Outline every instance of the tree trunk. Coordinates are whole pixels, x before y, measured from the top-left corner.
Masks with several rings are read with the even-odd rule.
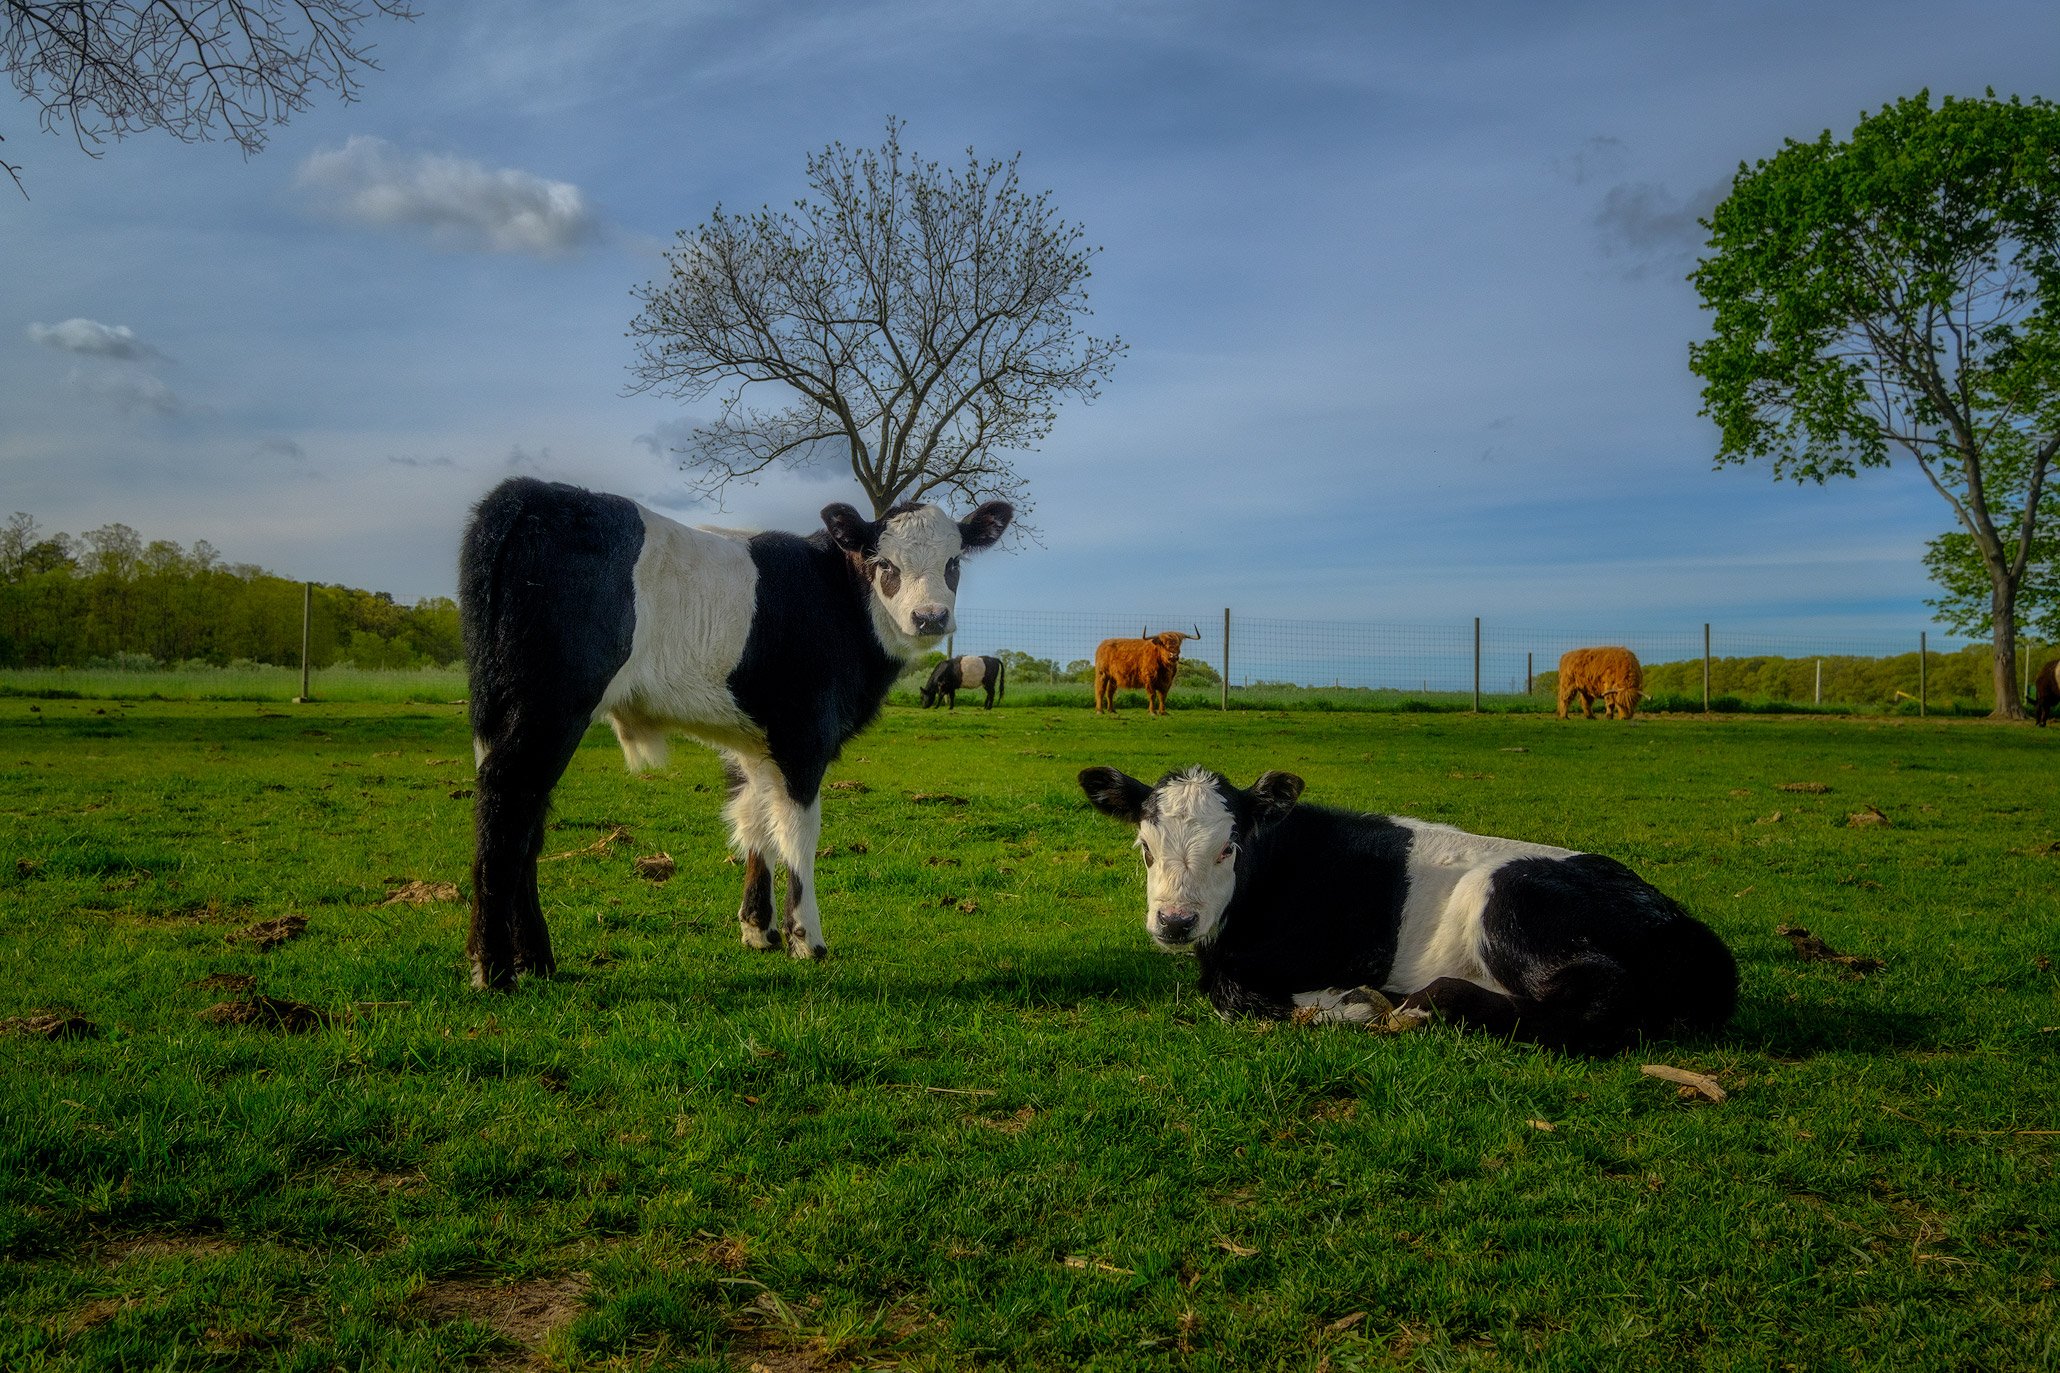
[[[2005,569],[1992,565],[1992,608],[1994,707],[1989,718],[2000,720],[2024,720],[2026,716],[2017,688],[2016,649],[2016,630],[2014,608],[2016,588]]]

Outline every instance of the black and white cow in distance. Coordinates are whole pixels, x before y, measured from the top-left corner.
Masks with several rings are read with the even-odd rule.
[[[960,689],[985,689],[984,708],[991,709],[998,698],[1005,694],[1004,678],[1005,668],[1001,659],[989,656],[964,656],[945,659],[934,667],[920,694],[922,706],[927,709],[943,699],[949,709],[955,709],[955,696]]]
[[[1096,808],[1136,826],[1147,877],[1146,931],[1162,950],[1195,953],[1203,989],[1221,1015],[1365,1022],[1375,1014],[1368,987],[1471,1026],[1569,1050],[1610,1053],[1644,1036],[1713,1031],[1729,1020],[1736,1000],[1736,962],[1718,936],[1620,863],[1598,855],[1474,834],[1418,820],[1297,804],[1304,782],[1288,772],[1267,772],[1246,790],[1203,768],[1167,775],[1154,787],[1106,766],[1080,772],[1080,785]]]
[[[824,528],[809,536],[686,527],[624,498],[523,477],[503,482],[479,503],[462,541],[460,592],[476,758],[474,891],[468,947],[476,986],[507,987],[521,974],[550,974],[555,965],[536,887],[548,798],[590,724],[608,718],[631,768],[662,766],[674,730],[720,750],[730,786],[725,819],[746,862],[741,935],[752,948],[779,947],[771,894],[771,863],[786,868],[785,947],[797,958],[824,954],[812,871],[820,830],[820,782],[845,742],[871,722],[907,658],[951,630],[962,554],[994,545],[1013,518],[1011,505],[990,501],[959,522],[934,505],[899,505],[875,522],[840,502],[822,510]]]

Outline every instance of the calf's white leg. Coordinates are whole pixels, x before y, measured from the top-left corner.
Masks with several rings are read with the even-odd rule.
[[[813,869],[821,828],[821,806],[820,795],[805,806],[795,803],[782,787],[773,798],[774,837],[786,874],[787,907],[785,925],[787,950],[792,957],[805,959],[821,957],[828,952],[821,932]]]

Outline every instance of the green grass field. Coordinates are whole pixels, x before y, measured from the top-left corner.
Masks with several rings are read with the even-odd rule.
[[[605,729],[591,735],[560,791],[543,889],[564,975],[499,997],[465,987],[461,904],[381,905],[404,880],[466,882],[471,763],[461,707],[0,699],[0,1018],[71,1012],[98,1027],[93,1037],[0,1036],[0,1368],[55,1368],[1282,1368],[2050,1368],[2060,1364],[2060,974],[2059,732],[1958,721],[1745,717],[1582,724],[1533,715],[1178,713],[892,709],[833,769],[818,873],[831,959],[813,967],[739,946],[714,755],[685,744],[665,775],[629,777]],[[1192,988],[1192,965],[1149,951],[1129,832],[1087,809],[1071,779],[1081,765],[1112,762],[1142,776],[1201,760],[1245,782],[1266,766],[1302,772],[1310,799],[1400,812],[1620,856],[1723,933],[1741,959],[1743,1007],[1723,1037],[1586,1062],[1435,1028],[1408,1035],[1218,1021]],[[331,1022],[299,1034],[202,1016],[257,992],[313,1005]],[[1861,980],[1795,957],[1782,922],[1888,965]],[[1715,1074],[1728,1100],[1683,1099],[1644,1062]],[[236,932],[293,915],[305,934],[262,952]],[[664,849],[679,862],[670,882],[637,877],[631,860]],[[1891,827],[1849,827],[1871,805]]]

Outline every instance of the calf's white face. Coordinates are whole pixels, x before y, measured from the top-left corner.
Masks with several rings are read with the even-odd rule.
[[[955,604],[962,555],[994,544],[1006,529],[1014,512],[1006,502],[988,502],[961,523],[934,505],[898,506],[879,522],[866,521],[849,505],[832,505],[822,512],[834,543],[860,562],[870,585],[872,618],[885,646],[901,654],[955,630]]]
[[[1236,791],[1221,777],[1200,767],[1167,776],[1152,788],[1114,768],[1089,768],[1078,779],[1092,805],[1135,826],[1146,873],[1146,931],[1159,948],[1175,952],[1210,943],[1218,933],[1237,886],[1240,815],[1254,815],[1250,793]]]
[[[1137,844],[1146,866],[1146,931],[1160,948],[1172,951],[1211,942],[1236,889],[1234,816],[1209,773],[1193,768],[1154,789],[1139,820]]]

